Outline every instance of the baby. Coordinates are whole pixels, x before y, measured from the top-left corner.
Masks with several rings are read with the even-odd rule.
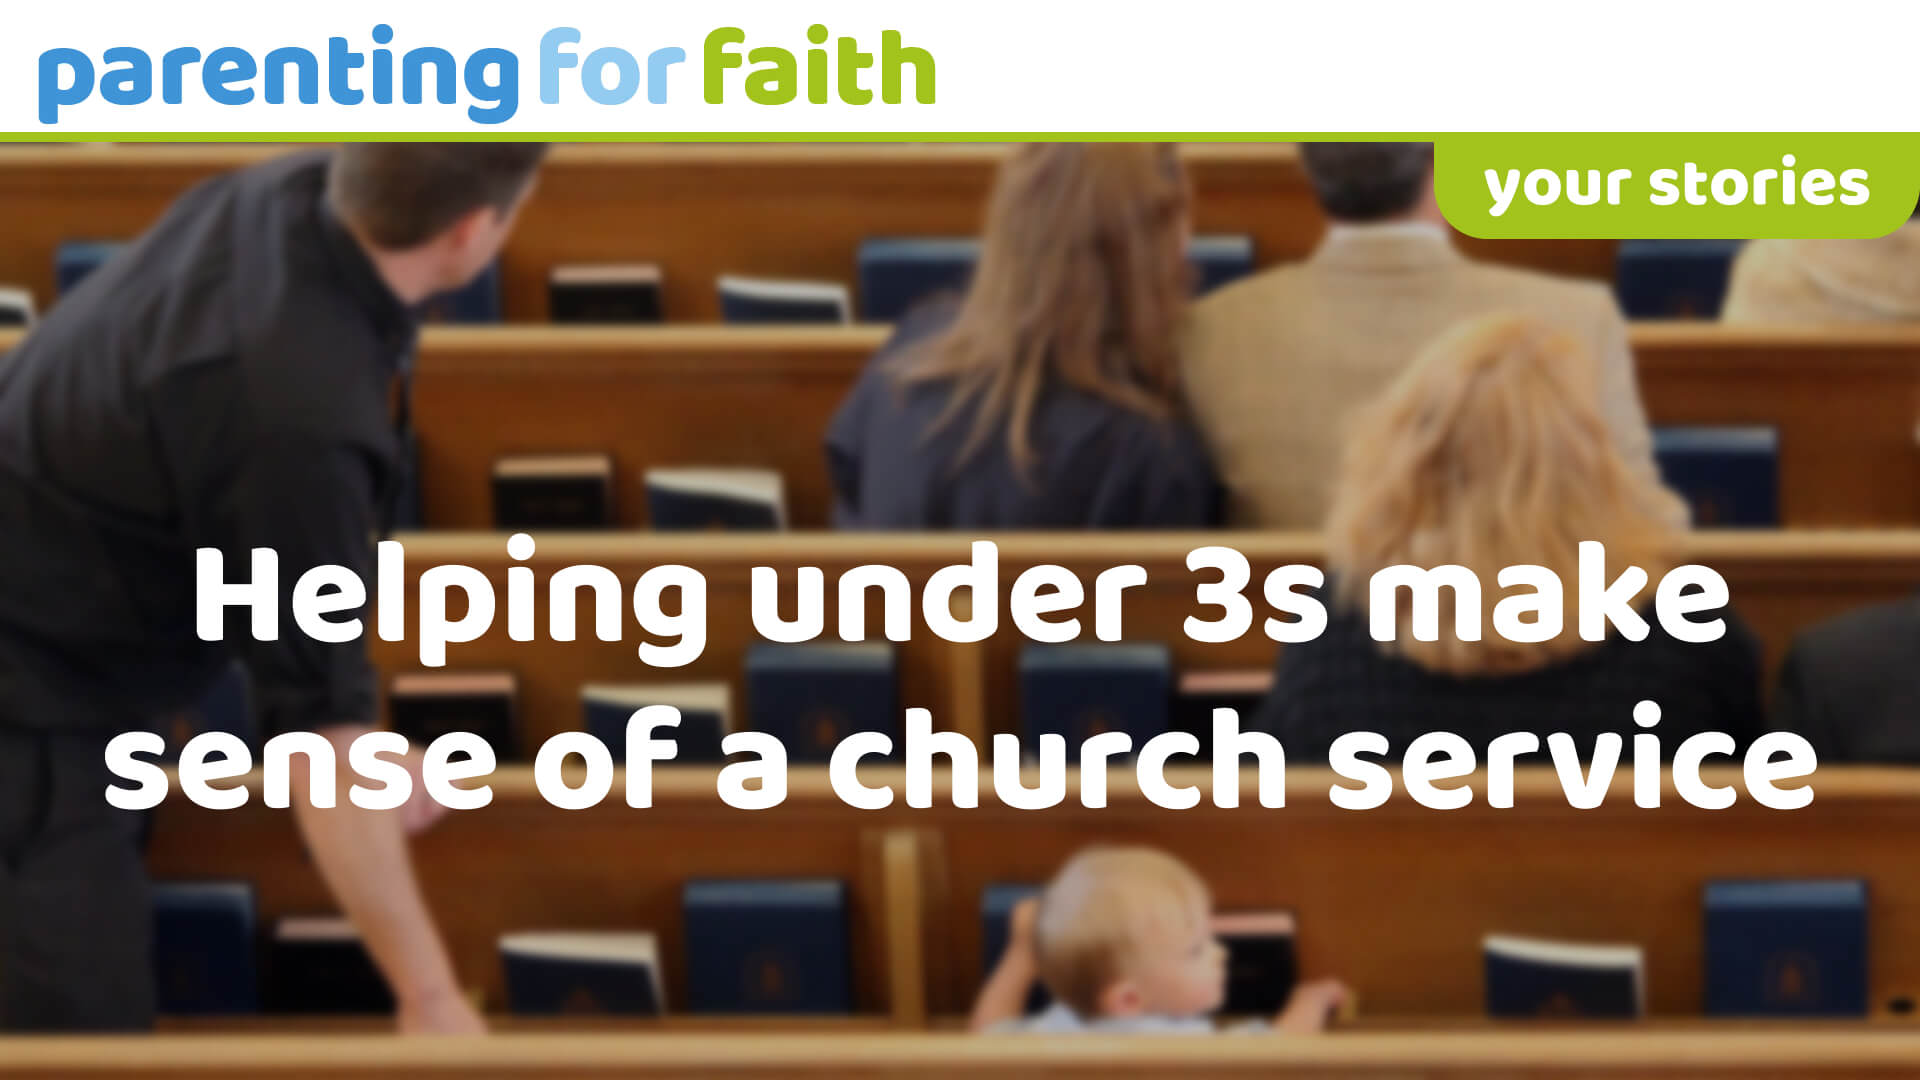
[[[1024,901],[1012,914],[1008,949],[978,997],[970,1025],[977,1031],[1163,1033],[1206,1033],[1215,1030],[1208,1015],[1223,1004],[1226,979],[1226,950],[1213,933],[1210,895],[1204,883],[1188,866],[1168,854],[1141,847],[1094,847],[1081,852],[1067,862],[1037,900]],[[1323,1031],[1330,1014],[1347,1003],[1348,990],[1335,980],[1297,985],[1284,1011],[1260,1028],[1291,1032]],[[1036,976],[1056,1001],[1037,1017],[1021,1018],[1024,1002]]]

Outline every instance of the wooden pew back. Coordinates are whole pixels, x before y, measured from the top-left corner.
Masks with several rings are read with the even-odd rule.
[[[779,469],[786,481],[790,520],[799,529],[826,525],[831,499],[822,441],[832,416],[886,330],[863,327],[825,330],[735,330],[443,332],[429,336],[416,387],[428,523],[441,528],[491,527],[490,467],[502,453],[609,449],[616,457],[620,525],[644,525],[639,476],[648,466],[690,464],[754,465]],[[1920,333],[1904,330],[1797,331],[1649,324],[1633,328],[1642,390],[1653,424],[1777,425],[1780,439],[1780,508],[1784,524],[1796,528],[1920,525]]]
[[[438,831],[422,844],[422,869],[467,975],[498,992],[494,937],[508,929],[642,925],[663,929],[671,987],[685,986],[677,935],[679,882],[707,874],[833,875],[849,880],[863,925],[858,981],[863,1009],[911,1017],[961,1009],[978,973],[977,899],[986,882],[1035,880],[1074,847],[1099,837],[1140,838],[1184,852],[1219,882],[1221,902],[1236,906],[1290,903],[1306,919],[1309,962],[1344,965],[1368,979],[1382,1009],[1455,1013],[1475,999],[1462,952],[1486,929],[1621,936],[1658,945],[1656,1009],[1683,1012],[1699,994],[1684,957],[1697,953],[1685,931],[1700,883],[1713,874],[1861,873],[1883,882],[1902,872],[1885,839],[1914,813],[1897,802],[1858,812],[1771,814],[1730,842],[1718,829],[1739,814],[1647,817],[1411,814],[1318,816],[1310,830],[1257,810],[1214,821],[1204,814],[1010,817],[981,809],[944,828],[935,816],[862,815],[821,800],[757,815],[719,805],[709,783],[674,810],[629,811],[619,804],[575,815],[506,801]],[[708,641],[702,656],[684,670],[650,670],[637,659],[638,629],[628,620],[620,642],[548,640],[545,604],[535,606],[540,641],[509,642],[502,611],[489,635],[449,649],[450,668],[515,670],[527,748],[580,724],[579,687],[586,682],[726,680],[743,713],[742,661],[753,634],[748,595],[752,567],[780,567],[783,612],[792,614],[794,566],[819,566],[830,584],[846,569],[875,561],[901,569],[917,590],[936,569],[969,558],[964,538],[847,535],[784,538],[774,548],[756,537],[543,537],[531,561],[540,597],[553,570],[578,563],[605,565],[629,586],[655,565],[690,565],[708,580]],[[1905,593],[1920,576],[1920,539],[1872,534],[1701,535],[1691,556],[1726,574],[1734,599],[1777,657],[1794,630],[1812,618]],[[1024,566],[1058,563],[1089,582],[1099,569],[1130,562],[1147,568],[1149,583],[1127,593],[1126,636],[1168,641],[1181,667],[1266,666],[1276,648],[1257,632],[1228,645],[1187,641],[1181,622],[1195,612],[1185,553],[1224,539],[1241,547],[1259,581],[1272,567],[1318,559],[1316,538],[1286,535],[1012,536],[999,538],[1001,596]],[[325,903],[321,882],[298,859],[283,815],[201,814],[169,803],[155,834],[155,870],[177,876],[241,872],[260,877],[266,909],[280,915]],[[975,646],[933,639],[916,611],[912,640],[899,646],[901,705],[930,707],[938,727],[966,732],[984,747],[989,732],[1018,730],[1015,635],[1002,608],[1000,633]],[[460,563],[481,569],[505,598],[504,537],[422,535],[407,541],[408,592],[428,565]],[[1445,979],[1387,959],[1364,959],[1404,881],[1426,882],[1451,923],[1413,922],[1391,956],[1453,966]],[[1621,927],[1580,876],[1604,865],[1603,886],[1629,865],[1659,867],[1660,878],[1612,895],[1650,920]],[[928,932],[880,919],[890,896],[924,889]],[[387,673],[419,668],[412,631],[404,642],[372,642],[376,660]],[[1541,870],[1487,868],[1477,853],[1539,848]],[[895,965],[915,940],[928,976]],[[1905,960],[1880,964],[1876,978],[1906,978]],[[836,590],[827,588],[827,627],[837,626]],[[512,887],[503,887],[502,852],[513,852]],[[868,597],[868,624],[878,626],[877,597]],[[1447,830],[1470,825],[1471,836],[1456,841]]]
[[[857,811],[839,800],[820,765],[791,769],[784,804],[752,813],[723,805],[712,772],[683,766],[655,769],[652,807],[629,809],[620,775],[608,799],[589,810],[561,811],[538,798],[527,767],[500,769],[488,808],[458,813],[415,842],[420,876],[463,978],[503,1002],[495,942],[499,933],[530,928],[650,928],[662,935],[670,1009],[684,1002],[685,962],[677,893],[688,877],[832,874],[847,877],[854,896],[855,962],[861,1009],[906,1028],[965,1013],[983,976],[980,895],[993,882],[1041,883],[1073,852],[1091,843],[1148,843],[1186,858],[1209,883],[1219,910],[1289,908],[1297,914],[1303,975],[1347,978],[1372,1023],[1456,1021],[1482,1012],[1480,938],[1490,931],[1644,946],[1647,1008],[1654,1017],[1698,1016],[1702,1008],[1702,888],[1724,878],[1858,876],[1870,882],[1871,999],[1879,1016],[1920,992],[1920,872],[1895,838],[1920,825],[1920,777],[1906,770],[1825,768],[1812,778],[1813,805],[1797,811],[1769,811],[1751,799],[1734,767],[1709,769],[1705,782],[1735,788],[1734,806],[1711,812],[1684,804],[1668,781],[1657,809],[1636,808],[1630,773],[1618,773],[1601,808],[1572,810],[1552,770],[1524,766],[1515,777],[1512,809],[1487,806],[1485,774],[1468,777],[1473,803],[1453,812],[1422,808],[1401,792],[1375,811],[1338,810],[1326,794],[1341,779],[1321,768],[1289,769],[1285,807],[1263,808],[1252,770],[1237,775],[1239,808],[1216,807],[1213,772],[1204,765],[1170,768],[1167,783],[1198,789],[1200,805],[1177,812],[1142,798],[1127,764],[1109,770],[1106,807],[1082,807],[1079,780],[1070,776],[1064,803],[1044,810],[1011,810],[998,799],[988,770],[976,809],[955,808],[947,779],[937,779],[930,809],[905,806],[900,768],[863,768],[862,782],[895,792],[886,809]],[[177,797],[159,808],[151,860],[156,877],[245,876],[257,884],[265,917],[314,909],[326,896],[279,810],[203,811]]]
[[[1920,1061],[1920,1046],[1909,1033],[1662,1031],[1605,1030],[1556,1034],[1489,1032],[1368,1034],[1317,1039],[1244,1038],[990,1039],[963,1035],[749,1036],[720,1039],[696,1035],[514,1035],[462,1040],[407,1040],[376,1036],[180,1037],[133,1041],[74,1037],[8,1041],[0,1058],[0,1076],[30,1076],[43,1080],[155,1080],[191,1075],[209,1080],[337,1080],[406,1080],[455,1076],[468,1080],[557,1080],[672,1077],[676,1080],[734,1080],[797,1076],[876,1080],[992,1080],[1009,1075],[1088,1080],[1186,1080],[1191,1077],[1311,1077],[1329,1080],[1615,1080],[1682,1073],[1695,1080],[1875,1080],[1910,1075]]]
[[[1007,148],[996,144],[702,145],[596,144],[557,146],[502,258],[505,309],[509,320],[543,322],[549,317],[545,274],[556,263],[658,261],[665,270],[664,310],[669,321],[718,319],[716,276],[725,273],[818,278],[853,283],[857,246],[866,237],[890,235],[971,235],[977,231],[994,169]],[[0,149],[0,205],[8,208],[9,243],[0,248],[0,282],[27,285],[46,306],[53,297],[53,253],[63,240],[132,238],[185,189],[209,177],[289,150],[270,146],[125,145],[106,148],[41,147]],[[1261,264],[1296,259],[1313,249],[1325,227],[1293,145],[1277,144],[1194,144],[1184,150],[1194,178],[1197,230],[1251,235]],[[1612,278],[1615,244],[1611,241],[1463,241],[1469,250],[1487,257],[1591,278]]]
[[[749,535],[542,536],[527,566],[535,573],[537,642],[509,641],[502,609],[485,637],[447,648],[449,667],[517,671],[528,740],[535,743],[579,721],[578,687],[587,682],[728,680],[737,708],[744,702],[743,658],[755,634],[750,599],[752,570],[764,566],[777,572],[783,616],[793,616],[796,567],[817,567],[824,573],[825,627],[830,638],[839,624],[837,579],[848,569],[873,562],[898,568],[914,588],[912,639],[898,646],[902,706],[929,706],[947,727],[975,734],[1018,730],[1018,696],[1014,675],[1021,639],[1006,611],[1007,594],[1023,569],[1039,565],[1062,565],[1088,586],[1088,600],[1077,613],[1090,631],[1093,581],[1103,568],[1133,564],[1145,567],[1147,583],[1124,594],[1125,637],[1168,644],[1179,669],[1265,668],[1278,649],[1257,627],[1267,613],[1257,586],[1274,567],[1322,560],[1317,535],[1250,533],[1002,534],[994,537],[999,568],[998,633],[978,644],[949,644],[928,632],[917,596],[934,571],[971,560],[973,538],[959,535],[797,534],[773,540]],[[1715,569],[1727,579],[1734,605],[1762,640],[1771,670],[1796,632],[1817,619],[1908,594],[1920,580],[1920,537],[1896,533],[1705,533],[1694,536],[1688,556]],[[700,571],[707,585],[706,648],[681,670],[651,671],[639,659],[640,628],[629,612],[623,616],[623,641],[595,640],[587,601],[577,611],[580,641],[559,642],[548,639],[547,585],[555,570],[584,562],[613,570],[627,589],[650,568],[678,564]],[[1186,637],[1184,619],[1217,615],[1195,602],[1194,587],[1215,577],[1186,570],[1189,552],[1213,544],[1230,544],[1250,560],[1255,629],[1232,643],[1202,644]],[[473,566],[487,575],[504,606],[507,559],[504,534],[417,534],[403,539],[409,596],[424,568],[445,562]],[[391,673],[421,667],[411,623],[405,642],[370,642],[376,662]],[[866,596],[867,625],[878,635],[880,597]]]

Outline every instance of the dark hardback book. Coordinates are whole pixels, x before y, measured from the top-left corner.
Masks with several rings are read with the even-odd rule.
[[[495,528],[502,530],[589,530],[610,528],[614,521],[614,463],[611,455],[603,453],[511,455],[496,460],[491,474]]]
[[[675,764],[723,763],[722,740],[732,731],[731,692],[726,683],[709,683],[649,684],[590,684],[582,687],[583,728],[607,746],[616,762],[625,762],[628,724],[635,712],[648,706],[671,706],[680,711],[679,727],[657,731],[655,737],[676,743]]]
[[[1620,242],[1616,259],[1616,292],[1621,307],[1629,319],[1717,319],[1726,292],[1732,260],[1744,242],[1739,240],[1709,239],[1630,239]]]
[[[1294,914],[1288,911],[1225,912],[1214,917],[1214,930],[1227,950],[1228,979],[1222,1013],[1238,1016],[1273,1016],[1284,1008],[1297,980],[1296,925]]]
[[[269,961],[269,1008],[275,1013],[379,1015],[394,1011],[394,998],[352,922],[341,916],[307,916],[282,918],[274,925]]]
[[[855,731],[883,731],[898,738],[897,656],[891,643],[825,643],[809,644],[756,643],[749,648],[746,663],[749,726],[754,730],[776,735],[784,745],[790,760],[798,762],[827,762],[837,744]]]
[[[256,901],[252,885],[243,881],[197,881],[193,882],[155,882],[151,889],[156,1010],[163,1015],[239,1015],[260,1011],[257,965]]]
[[[1193,734],[1200,742],[1202,758],[1212,755],[1213,711],[1223,708],[1235,710],[1242,731],[1250,727],[1252,718],[1271,690],[1273,675],[1272,668],[1183,671],[1177,680],[1173,708],[1173,729]]]
[[[843,324],[851,321],[851,296],[845,284],[833,282],[724,275],[717,280],[723,321],[732,324]]]
[[[504,317],[500,271],[497,262],[490,264],[463,287],[435,295],[426,302],[421,313],[423,321],[446,324],[485,324],[502,322]]]
[[[979,240],[969,237],[880,237],[863,240],[857,255],[857,273],[863,319],[873,322],[894,322],[922,301],[938,294],[965,289],[980,253]]]
[[[1026,898],[1039,896],[1045,886],[1020,883],[997,883],[988,885],[983,891],[981,902],[982,978],[990,976],[1005,954],[1011,934],[1011,918],[1014,907]],[[1025,1014],[1032,1015],[1045,1009],[1051,1003],[1051,995],[1037,979],[1029,990],[1024,1006]]]
[[[644,480],[651,527],[657,531],[765,531],[785,529],[786,523],[782,474],[770,469],[718,467],[659,467],[647,469]]]
[[[1195,269],[1197,293],[1202,294],[1251,274],[1255,267],[1255,249],[1252,237],[1247,235],[1201,235],[1191,238],[1188,249],[1189,259]]]
[[[1869,1009],[1867,883],[1861,880],[1728,881],[1708,883],[1704,896],[1705,1010],[1709,1015],[1864,1017]]]
[[[852,1011],[852,982],[846,886],[843,881],[827,879],[773,879],[765,880],[695,880],[684,885],[683,898],[689,1012],[702,1013],[773,1014],[781,1013],[844,1014]]]
[[[31,292],[23,288],[0,286],[0,327],[29,327],[35,322],[36,310]]]
[[[424,747],[440,736],[452,732],[466,732],[478,735],[490,745],[498,762],[514,761],[519,755],[517,712],[517,681],[511,673],[439,671],[406,673],[394,676],[390,684],[389,711],[392,729],[403,734],[418,747]]]
[[[658,323],[663,319],[663,274],[659,265],[648,263],[623,263],[619,264],[572,264],[553,267],[549,274],[549,301],[552,321],[558,323],[604,324]]]
[[[1119,731],[1131,735],[1136,752],[1145,740],[1168,730],[1170,721],[1171,663],[1169,648],[1160,643],[1092,643],[1050,644],[1028,643],[1021,649],[1020,664],[1022,715],[1028,751],[1037,750],[1039,736],[1058,733],[1066,739],[1070,760],[1084,740],[1100,732]]]
[[[83,280],[107,262],[126,246],[124,242],[81,240],[60,243],[55,254],[55,272],[57,295],[63,296],[75,289]]]
[[[166,714],[162,719],[159,732],[165,742],[163,760],[175,761],[188,741],[204,732],[222,732],[237,736],[257,755],[261,748],[261,739],[253,704],[250,679],[245,665],[238,661],[230,661],[197,701],[188,707]]]
[[[665,1004],[655,934],[643,932],[554,931],[505,934],[498,942],[510,1012],[523,1015],[607,1015],[650,1016],[663,1014]]]
[[[1653,433],[1655,455],[1665,484],[1690,504],[1694,526],[1704,528],[1745,527],[1778,528],[1779,453],[1777,429],[1764,426],[1670,426],[1656,428]]]
[[[1644,951],[1637,945],[1587,944],[1489,934],[1483,941],[1487,1015],[1496,1018],[1636,1018],[1644,1014]]]

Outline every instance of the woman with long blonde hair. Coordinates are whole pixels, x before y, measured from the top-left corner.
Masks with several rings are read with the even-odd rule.
[[[964,297],[942,299],[910,312],[864,374],[834,419],[826,440],[839,526],[856,528],[945,528],[1197,526],[1212,522],[1216,482],[1198,438],[1184,420],[1174,342],[1193,284],[1186,252],[1189,182],[1172,146],[1143,144],[1029,144],[1013,149],[999,171],[988,207],[979,261]]]
[[[1474,740],[1511,731],[1568,732],[1582,745],[1602,731],[1633,733],[1635,704],[1650,699],[1662,708],[1658,732],[1667,746],[1696,731],[1725,730],[1742,741],[1759,729],[1758,654],[1753,637],[1729,608],[1693,619],[1725,618],[1728,630],[1718,642],[1688,645],[1668,635],[1650,610],[1655,585],[1680,555],[1677,498],[1623,460],[1609,436],[1594,395],[1593,360],[1572,336],[1534,318],[1494,315],[1461,324],[1430,344],[1384,395],[1354,417],[1326,530],[1328,628],[1317,640],[1284,648],[1261,720],[1299,760],[1313,759],[1346,730],[1382,731],[1397,748],[1418,732],[1449,731]],[[1458,592],[1439,588],[1435,640],[1419,640],[1413,591],[1396,591],[1391,641],[1375,641],[1371,624],[1373,575],[1392,566],[1463,567],[1479,582],[1477,642],[1455,637]],[[1634,601],[1650,626],[1643,641],[1615,633],[1596,643],[1579,636],[1579,547],[1590,540],[1604,545],[1608,582],[1630,565],[1646,571],[1648,583]],[[1500,586],[1503,568],[1537,566],[1556,576],[1564,602],[1559,633],[1529,617],[1531,642],[1509,641],[1495,630],[1494,609],[1503,598],[1529,589]]]

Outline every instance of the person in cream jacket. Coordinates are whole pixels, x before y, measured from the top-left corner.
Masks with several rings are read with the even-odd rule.
[[[1432,145],[1418,143],[1320,143],[1301,146],[1306,169],[1332,226],[1310,258],[1235,282],[1198,302],[1182,338],[1186,397],[1223,479],[1228,524],[1244,527],[1317,529],[1327,509],[1347,416],[1383,390],[1427,343],[1464,320],[1500,312],[1541,317],[1569,332],[1598,359],[1597,403],[1622,454],[1638,470],[1658,475],[1623,318],[1605,285],[1471,260],[1456,249],[1433,196]]]

